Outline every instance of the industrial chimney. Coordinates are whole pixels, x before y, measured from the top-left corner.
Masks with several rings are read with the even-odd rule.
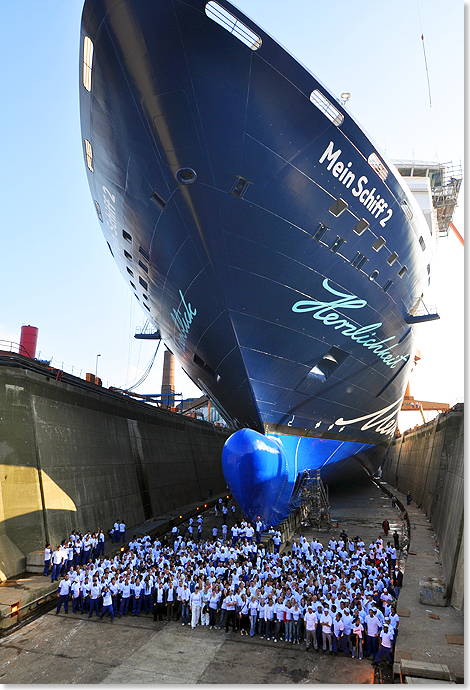
[[[161,391],[162,399],[162,406],[174,407],[174,398],[166,399],[164,396],[175,393],[175,356],[167,349],[164,353],[164,357],[162,381]]]
[[[34,359],[36,354],[36,349],[38,333],[38,328],[28,325],[24,325],[21,329],[20,345],[19,350],[19,354],[29,358]]]

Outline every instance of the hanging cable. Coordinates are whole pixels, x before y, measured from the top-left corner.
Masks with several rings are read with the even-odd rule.
[[[428,68],[425,47],[424,38],[424,34],[422,28],[420,13],[418,0],[417,1],[417,6],[421,32],[421,37],[425,64],[427,80],[428,87],[429,99],[430,107],[432,107],[430,85]]]
[[[141,376],[135,383],[127,387],[123,390],[129,391],[133,390],[143,383],[147,378],[151,370],[157,355],[161,341],[160,340],[155,351],[146,368]]]

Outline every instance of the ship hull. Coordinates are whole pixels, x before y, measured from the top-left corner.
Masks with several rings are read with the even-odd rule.
[[[94,45],[89,84],[80,84],[82,134],[89,184],[106,241],[124,278],[188,376],[211,397],[233,430],[248,428],[260,434],[312,438],[351,448],[351,459],[357,447],[385,448],[390,440],[413,361],[413,327],[406,323],[426,285],[432,242],[422,214],[394,168],[324,86],[262,30],[227,2],[164,0],[151,4],[142,1],[86,0],[82,20],[81,65],[86,57],[86,39]],[[235,21],[231,33],[210,15],[214,9]],[[342,459],[337,468],[346,475],[357,463]],[[238,40],[236,26],[249,41]],[[231,486],[242,481],[228,476]]]

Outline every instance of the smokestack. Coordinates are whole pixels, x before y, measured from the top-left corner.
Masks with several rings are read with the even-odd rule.
[[[161,392],[162,396],[174,393],[175,391],[175,356],[167,349],[164,353],[164,357],[162,381]],[[169,407],[173,407],[175,402],[170,399]],[[163,398],[163,403],[166,404],[166,402]]]
[[[28,325],[26,326],[22,326],[21,331],[19,354],[29,358],[35,359],[37,341],[38,333],[38,328]]]

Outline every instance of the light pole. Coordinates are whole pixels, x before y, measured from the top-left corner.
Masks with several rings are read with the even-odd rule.
[[[97,371],[98,363],[98,359],[101,355],[102,354],[97,354],[96,359],[95,376],[95,380],[97,377]]]

